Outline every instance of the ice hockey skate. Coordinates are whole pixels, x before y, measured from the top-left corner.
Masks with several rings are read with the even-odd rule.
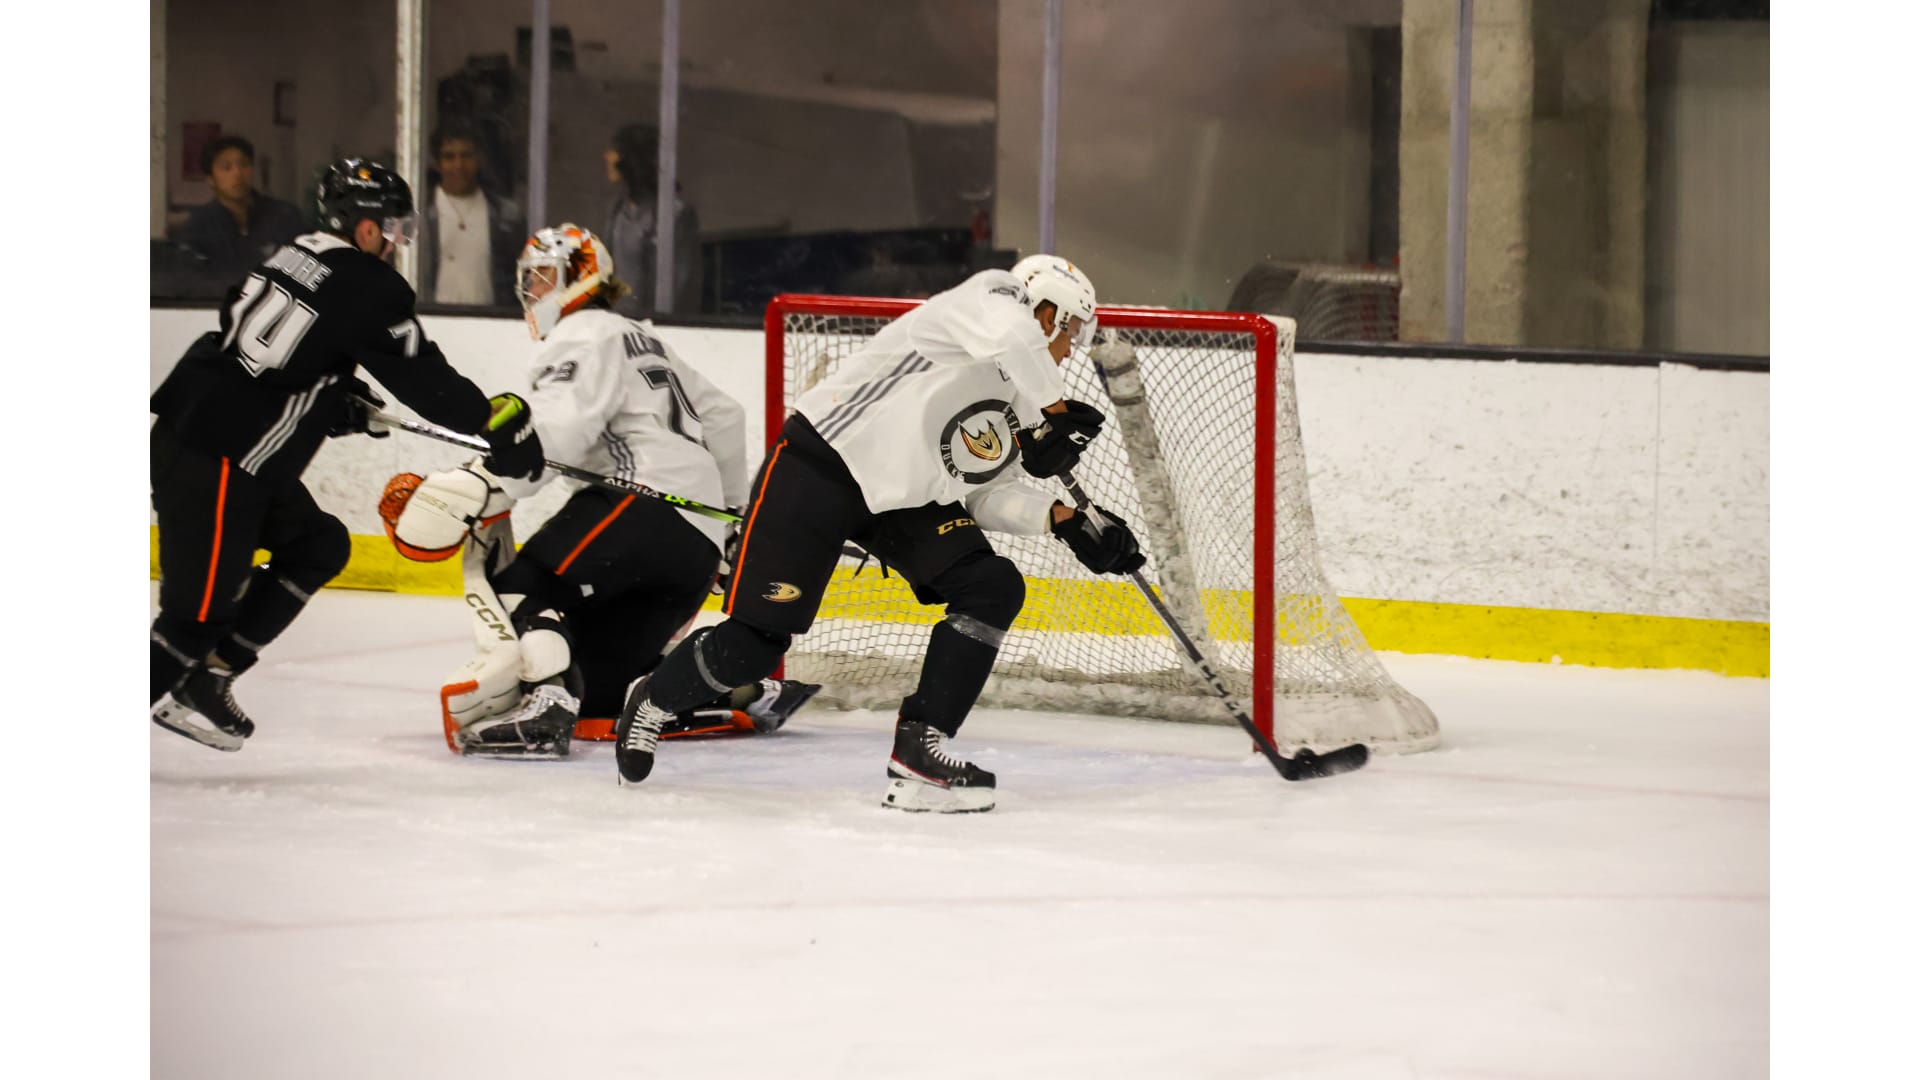
[[[821,690],[821,685],[789,680],[779,680],[768,678],[760,681],[761,694],[744,708],[745,715],[751,720],[753,729],[758,734],[770,734],[783,726],[787,720]]]
[[[661,739],[773,734],[822,689],[818,684],[768,678],[749,688],[733,691],[735,703],[749,690],[757,696],[743,705],[726,701],[672,715],[663,723]],[[612,718],[583,718],[576,724],[574,738],[581,741],[615,741],[618,721]]]
[[[651,703],[647,697],[648,677],[643,677],[629,685],[624,706],[615,731],[615,756],[620,778],[624,783],[637,784],[645,780],[651,771],[662,729],[672,718],[672,714]]]
[[[544,684],[533,688],[515,709],[504,714],[478,720],[460,731],[461,753],[467,756],[511,757],[525,759],[553,759],[569,757],[575,724],[578,717],[578,699],[561,686]]]
[[[233,673],[201,666],[189,673],[184,680],[152,707],[151,719],[156,725],[216,749],[229,752],[239,750],[255,727],[231,696],[231,686],[235,677]]]
[[[888,766],[889,784],[882,803],[885,807],[914,812],[956,813],[991,811],[995,804],[995,775],[948,753],[945,734],[925,722],[900,720],[897,725],[894,749]]]

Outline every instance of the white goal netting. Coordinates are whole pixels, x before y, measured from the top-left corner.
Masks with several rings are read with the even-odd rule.
[[[1386,752],[1427,749],[1439,739],[1432,712],[1388,676],[1324,578],[1315,537],[1292,387],[1293,322],[1248,315],[1103,308],[1099,313],[1102,341],[1063,365],[1069,397],[1091,402],[1111,418],[1076,472],[1090,497],[1132,524],[1149,559],[1143,571],[1257,722],[1285,750],[1308,746],[1318,751],[1360,740]],[[1217,698],[1183,668],[1177,645],[1128,578],[1090,574],[1052,537],[992,534],[990,539],[1027,575],[1027,598],[980,701],[986,705],[1231,723]],[[788,676],[824,684],[823,701],[887,710],[914,690],[929,630],[943,610],[917,605],[908,586],[849,548],[812,629],[787,653]],[[769,309],[769,393],[787,406],[911,303],[784,296]]]

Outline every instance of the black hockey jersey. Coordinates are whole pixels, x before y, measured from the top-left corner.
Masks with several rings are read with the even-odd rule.
[[[468,433],[482,433],[490,415],[486,395],[449,365],[437,346],[427,339],[415,316],[413,290],[394,267],[330,234],[315,231],[280,248],[229,292],[220,319],[221,329],[198,338],[151,397],[151,410],[185,445],[229,459],[242,470],[270,482],[299,476],[329,432],[345,413],[356,366],[362,366],[389,391],[430,422]]]

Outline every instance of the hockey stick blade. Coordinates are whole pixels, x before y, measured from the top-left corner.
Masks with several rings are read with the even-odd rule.
[[[1284,779],[1294,781],[1323,778],[1354,771],[1365,766],[1370,758],[1369,748],[1364,744],[1352,744],[1319,755],[1310,749],[1302,749],[1292,758],[1280,757],[1279,771]]]
[[[1299,781],[1323,778],[1357,770],[1366,764],[1370,755],[1365,744],[1352,744],[1321,754],[1305,748],[1292,758],[1281,754],[1271,739],[1256,726],[1243,708],[1236,702],[1199,647],[1185,632],[1171,611],[1139,571],[1135,569],[1128,576],[1178,643],[1185,667],[1212,691],[1236,722],[1254,742],[1257,748],[1284,780]],[[1101,519],[1091,500],[1069,471],[1058,476],[1078,508],[1100,523]]]
[[[645,485],[546,459],[545,467],[560,475],[622,493],[656,499],[690,513],[728,523],[739,523],[743,516],[732,509],[713,507],[691,499],[654,489]],[[365,407],[371,425],[404,431],[486,453],[491,449],[485,439],[422,422],[413,421],[378,410],[372,403],[355,395],[355,399]]]

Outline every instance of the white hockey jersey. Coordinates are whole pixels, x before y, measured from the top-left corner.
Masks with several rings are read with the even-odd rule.
[[[602,309],[587,309],[565,316],[536,351],[530,374],[533,424],[547,458],[631,481],[713,506],[743,506],[748,489],[743,408],[674,353],[647,321],[635,321]],[[684,517],[723,548],[726,524],[681,510]],[[508,494],[523,499],[555,476],[548,471],[538,483],[507,479],[502,482]]]
[[[962,502],[983,529],[1022,534],[1046,532],[1055,495],[1023,483],[1013,425],[1028,429],[1042,422],[1041,408],[1064,397],[1064,384],[1019,279],[1006,270],[986,270],[881,328],[865,346],[798,398],[794,406],[837,451],[860,486],[869,510],[876,513],[940,502]]]

